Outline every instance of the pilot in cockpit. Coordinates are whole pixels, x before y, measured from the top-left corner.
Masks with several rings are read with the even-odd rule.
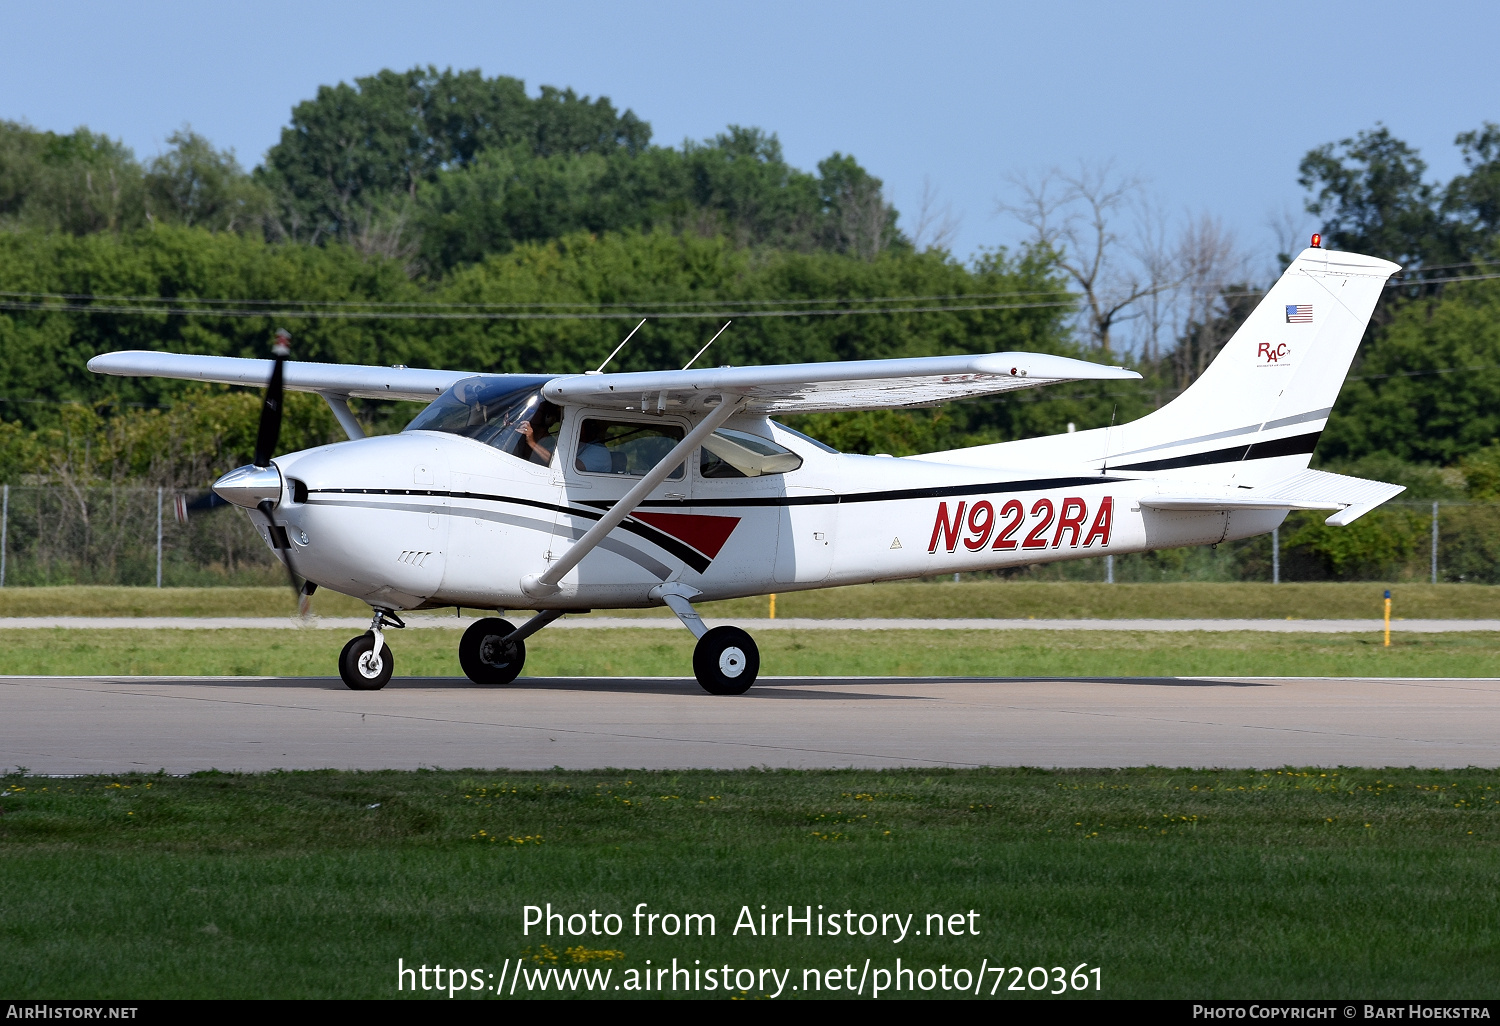
[[[526,457],[532,462],[545,466],[550,464],[557,440],[556,429],[561,419],[561,410],[553,404],[544,401],[538,404],[534,412],[520,420],[514,429],[530,450]],[[522,455],[518,450],[515,455]]]

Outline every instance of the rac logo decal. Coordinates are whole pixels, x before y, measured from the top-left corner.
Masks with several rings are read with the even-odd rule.
[[[974,553],[988,548],[993,551],[1049,549],[1068,548],[1090,547],[1097,541],[1108,547],[1112,530],[1113,496],[1106,496],[1101,499],[1090,526],[1084,531],[1088,518],[1088,504],[1082,497],[1065,497],[1058,508],[1050,498],[1038,498],[1028,512],[1020,499],[1009,499],[997,510],[989,499],[975,502],[959,501],[952,510],[946,501],[939,503],[928,551],[935,554],[940,544],[950,553],[957,551],[959,545]],[[1028,520],[1030,529],[1018,537]]]
[[[1275,344],[1261,341],[1258,345],[1257,358],[1263,366],[1277,366],[1286,362],[1290,359],[1290,349],[1286,342]]]

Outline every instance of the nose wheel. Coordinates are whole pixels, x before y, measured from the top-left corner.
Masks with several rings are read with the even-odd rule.
[[[700,637],[694,650],[693,663],[696,679],[705,690],[715,695],[737,695],[745,693],[754,683],[758,674],[760,663],[758,648],[750,635],[742,629],[727,625],[710,628]]]
[[[366,633],[353,639],[344,646],[338,661],[340,676],[348,688],[356,690],[379,690],[391,680],[394,668],[394,660],[391,651],[384,641],[384,630],[388,627],[404,628],[405,624],[394,611],[377,607],[373,612],[371,627]]]
[[[504,618],[488,617],[477,621],[466,629],[459,646],[459,661],[466,676],[478,685],[505,685],[515,680],[522,670],[525,660],[524,640],[510,637],[516,633],[515,627]]]
[[[339,670],[341,678],[351,690],[377,690],[383,688],[392,677],[394,666],[393,656],[388,646],[372,632],[368,632],[349,641],[344,647],[339,658]]]

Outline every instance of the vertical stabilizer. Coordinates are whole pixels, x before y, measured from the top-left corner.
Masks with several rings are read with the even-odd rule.
[[[1206,481],[1251,485],[1279,480],[1306,468],[1385,283],[1400,266],[1378,258],[1311,248],[1302,252],[1272,287],[1199,379],[1168,405],[1142,419],[1117,427],[936,454],[923,458],[994,466],[1079,463],[1130,475],[1166,474]]]

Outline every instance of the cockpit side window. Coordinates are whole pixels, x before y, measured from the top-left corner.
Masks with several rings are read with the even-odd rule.
[[[578,450],[574,460],[575,469],[584,473],[626,476],[643,476],[659,463],[684,437],[683,428],[670,423],[654,424],[584,419],[579,430]],[[680,463],[667,477],[677,481],[683,477],[684,467]]]
[[[488,378],[476,377],[458,382],[435,400],[406,427],[407,431],[428,430],[462,435],[492,446],[512,456],[540,465],[548,465],[556,451],[558,430],[562,417],[561,409],[542,398],[539,385],[544,379],[505,377]]]

